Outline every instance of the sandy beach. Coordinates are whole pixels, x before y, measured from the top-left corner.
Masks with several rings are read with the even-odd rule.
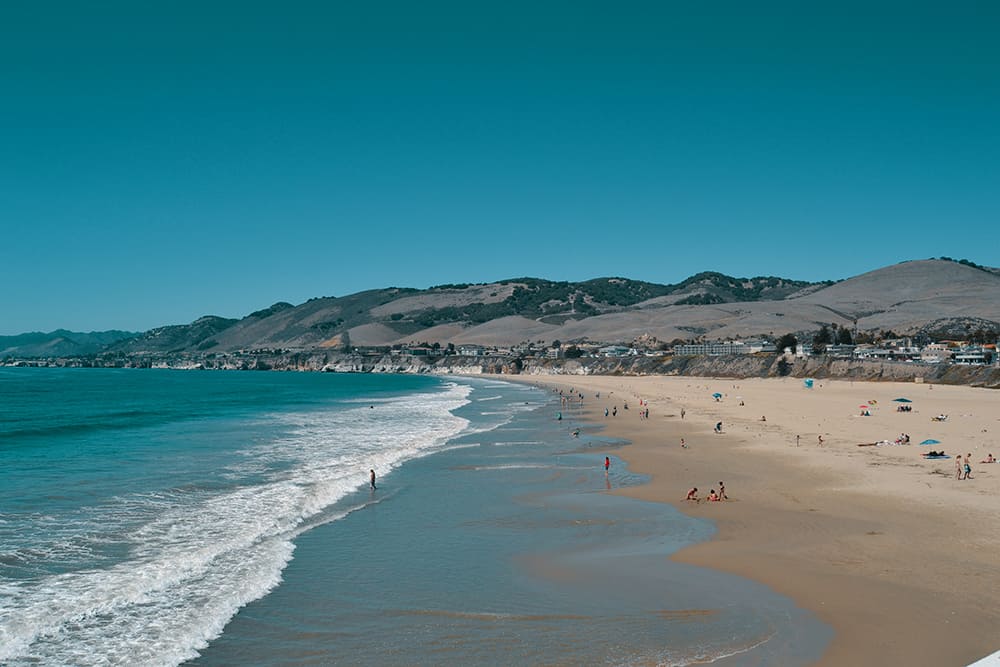
[[[739,380],[679,377],[535,377],[522,379],[572,396],[582,392],[585,419],[606,427],[603,433],[632,443],[616,452],[634,470],[652,476],[649,485],[619,491],[642,499],[670,503],[691,514],[712,519],[719,529],[716,538],[674,554],[677,560],[737,574],[765,583],[831,625],[836,634],[820,665],[966,665],[1000,649],[1000,465],[979,463],[989,454],[1000,455],[1000,392],[975,388],[908,383],[870,383],[822,380],[807,388],[800,379]],[[696,485],[702,498],[724,480],[729,501],[692,503],[683,500],[689,488]],[[956,480],[955,456],[971,453],[971,479]],[[920,454],[941,449],[952,458],[928,460]],[[892,442],[908,434],[909,444],[874,444]],[[919,445],[929,438],[940,444]],[[722,433],[713,430],[722,421]]]

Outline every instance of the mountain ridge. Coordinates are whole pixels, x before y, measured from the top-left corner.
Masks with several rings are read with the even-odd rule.
[[[100,346],[95,339],[81,347],[81,334],[59,331],[15,345],[10,342],[17,337],[0,337],[0,356],[54,356],[102,352],[124,355],[227,352],[252,349],[315,350],[422,343],[506,346],[528,341],[617,343],[643,338],[662,341],[739,338],[809,332],[831,324],[860,331],[943,336],[1000,329],[1000,270],[965,261],[943,258],[902,262],[839,281],[807,282],[772,276],[737,278],[713,271],[700,272],[676,284],[661,284],[610,276],[575,282],[524,277],[488,283],[441,284],[425,289],[391,287],[368,290],[339,297],[316,297],[298,305],[282,301],[238,319],[207,315],[189,324],[169,325],[136,334],[124,332]]]

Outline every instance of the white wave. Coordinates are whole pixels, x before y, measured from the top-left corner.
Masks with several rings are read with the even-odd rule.
[[[126,560],[19,580],[0,580],[0,664],[119,664],[174,665],[197,656],[241,607],[275,588],[294,551],[293,538],[304,530],[331,519],[323,511],[368,483],[368,470],[373,467],[382,477],[407,460],[439,450],[470,424],[452,412],[468,402],[469,385],[449,384],[443,392],[410,395],[387,401],[374,411],[365,400],[355,407],[324,413],[275,414],[270,418],[285,429],[285,437],[252,445],[241,452],[241,461],[227,468],[224,476],[237,486],[224,489],[183,487],[118,499],[103,508],[91,508],[93,518],[80,523],[52,518],[58,538],[43,547],[42,561],[56,554],[62,559],[84,562],[93,555],[76,544],[84,534],[103,536],[128,548]],[[245,472],[256,480],[237,485]]]
[[[476,443],[468,443],[448,445],[442,447],[437,451],[449,451],[463,449],[478,448],[482,446],[482,443],[474,442]]]
[[[476,471],[489,471],[506,470],[529,469],[554,469],[559,466],[555,466],[546,464],[500,464],[496,465],[476,466],[471,466],[465,469]],[[560,469],[566,469],[561,467],[560,467]]]

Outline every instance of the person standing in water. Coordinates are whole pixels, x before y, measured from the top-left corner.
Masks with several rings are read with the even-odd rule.
[[[375,473],[373,469],[371,469],[370,472],[370,486],[371,490],[375,490],[377,488],[376,485],[375,481],[376,477]]]
[[[604,465],[606,473],[607,474],[609,470],[610,464],[610,458],[606,455]]]

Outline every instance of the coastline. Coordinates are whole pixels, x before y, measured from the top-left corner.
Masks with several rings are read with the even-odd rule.
[[[676,552],[673,559],[735,574],[764,583],[834,627],[835,636],[819,665],[969,664],[997,650],[1000,621],[995,591],[1000,590],[997,548],[1000,544],[1000,469],[978,463],[988,453],[998,453],[1000,394],[984,389],[904,383],[871,383],[823,380],[807,391],[799,379],[743,380],[680,377],[536,376],[518,379],[552,389],[585,393],[583,419],[605,426],[604,434],[631,442],[616,453],[635,471],[650,476],[650,483],[616,492],[646,500],[668,503],[689,514],[713,520],[719,530],[713,539]],[[923,461],[918,442],[937,435],[947,453],[973,453],[973,479],[955,481],[954,459]],[[698,486],[702,496],[720,480],[725,480],[730,502],[693,504],[681,500],[689,486]],[[857,447],[903,432],[913,436],[909,446]],[[913,398],[913,412],[895,413],[895,396]],[[870,418],[859,415],[857,405],[873,401],[878,406]],[[639,418],[639,399],[649,402],[650,419]],[[618,406],[618,416],[604,418],[604,407]],[[939,412],[951,415],[946,423],[930,421]],[[725,424],[722,435],[711,432],[719,419]]]

